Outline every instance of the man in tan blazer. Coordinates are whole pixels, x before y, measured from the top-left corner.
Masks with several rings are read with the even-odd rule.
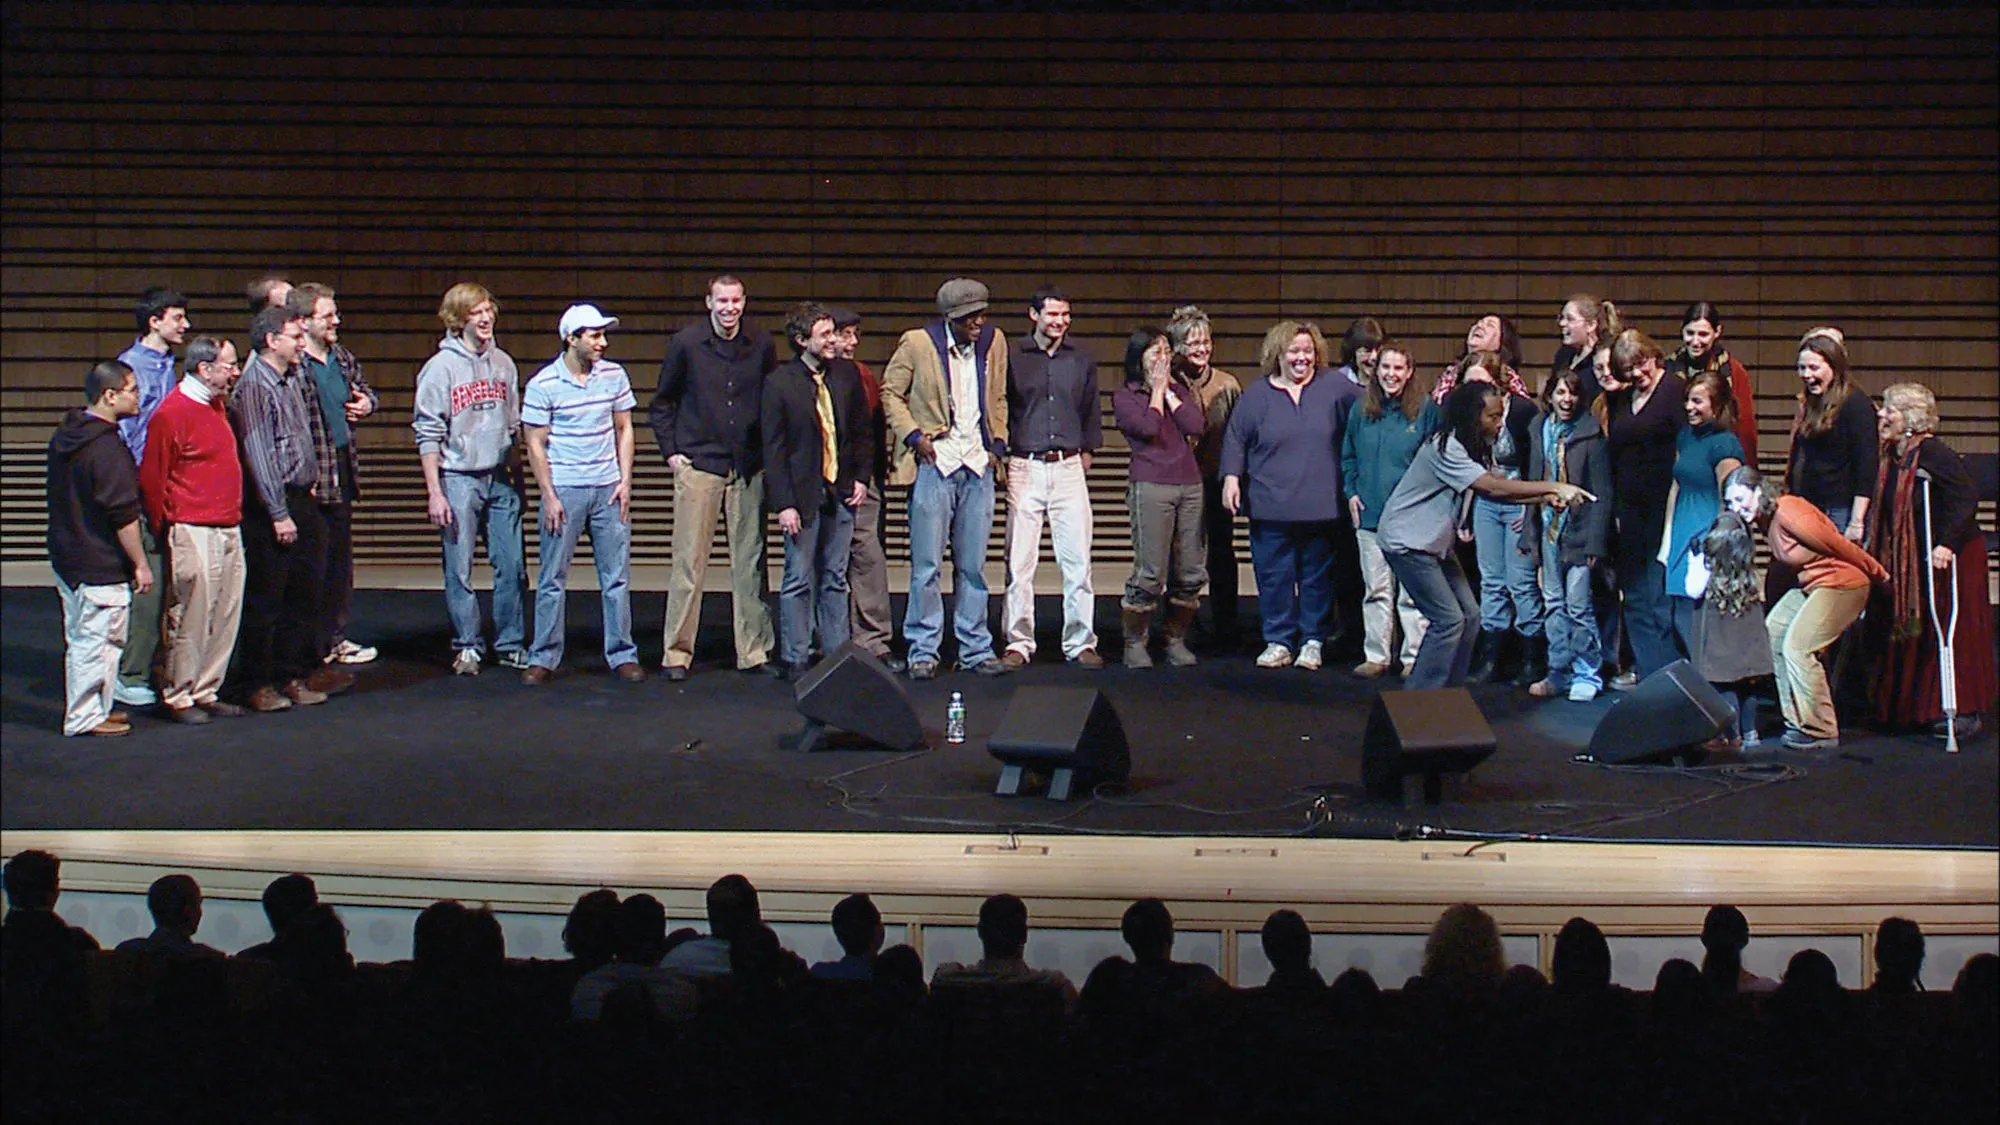
[[[993,522],[996,477],[1006,455],[1006,404],[1007,348],[1002,332],[985,324],[990,292],[984,284],[970,278],[955,278],[941,285],[936,298],[942,319],[905,333],[883,374],[883,411],[894,442],[890,482],[910,486],[911,587],[905,621],[909,675],[914,679],[934,679],[938,667],[944,620],[941,575],[945,545],[950,543],[956,594],[955,623],[959,668],[996,676],[1009,670],[995,653],[987,612],[989,592],[983,571]]]

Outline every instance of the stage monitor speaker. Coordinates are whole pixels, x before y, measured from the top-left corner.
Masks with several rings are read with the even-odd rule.
[[[1068,801],[1080,776],[1087,788],[1101,781],[1124,781],[1130,770],[1129,746],[1114,708],[1101,691],[1089,688],[1026,687],[1015,691],[1001,723],[988,740],[988,751],[1004,765],[995,794],[1011,796],[1019,792],[1024,769],[1051,770],[1048,797]]]
[[[801,751],[858,744],[897,750],[924,748],[927,744],[922,725],[901,681],[879,659],[848,641],[798,679],[794,689],[797,708],[807,721],[798,745]]]
[[[1699,674],[1687,660],[1679,660],[1658,671],[1621,696],[1603,716],[1592,735],[1587,754],[1599,763],[1618,765],[1665,763],[1677,757],[1694,761],[1703,756],[1700,744],[1718,735],[1736,721],[1734,709]]]
[[[1400,804],[1403,800],[1403,779],[1412,774],[1423,776],[1425,801],[1433,806],[1440,802],[1443,774],[1467,772],[1494,752],[1497,742],[1490,726],[1466,688],[1382,692],[1376,695],[1363,736],[1363,782],[1370,796]]]

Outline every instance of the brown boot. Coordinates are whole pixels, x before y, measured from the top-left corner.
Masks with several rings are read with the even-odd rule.
[[[1151,611],[1121,607],[1121,619],[1124,642],[1123,661],[1128,668],[1152,668],[1153,662],[1148,651],[1149,634],[1153,615]]]
[[[1192,666],[1198,662],[1195,653],[1185,644],[1199,607],[1170,604],[1162,630],[1165,643],[1165,658],[1170,665],[1178,667]]]

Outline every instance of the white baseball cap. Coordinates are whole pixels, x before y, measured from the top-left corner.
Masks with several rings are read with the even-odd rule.
[[[618,318],[607,316],[592,304],[578,303],[566,310],[559,322],[559,335],[564,341],[581,331],[593,329],[607,329],[616,327],[619,323]]]

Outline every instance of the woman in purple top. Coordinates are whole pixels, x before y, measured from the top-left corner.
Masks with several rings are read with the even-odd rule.
[[[1148,325],[1132,333],[1125,353],[1125,384],[1113,393],[1114,418],[1132,450],[1127,495],[1135,563],[1121,604],[1125,664],[1132,668],[1152,667],[1147,641],[1152,619],[1163,597],[1169,606],[1163,630],[1166,660],[1180,667],[1197,663],[1185,642],[1207,580],[1202,477],[1193,449],[1205,429],[1206,419],[1199,395],[1173,372],[1173,347],[1165,331]]]
[[[1344,432],[1343,397],[1332,381],[1315,378],[1329,357],[1326,342],[1315,325],[1287,320],[1270,329],[1261,348],[1262,377],[1247,385],[1227,425],[1221,465],[1224,507],[1249,516],[1252,554],[1266,647],[1257,660],[1258,667],[1318,669],[1333,610],[1333,528],[1340,514],[1339,445]]]

